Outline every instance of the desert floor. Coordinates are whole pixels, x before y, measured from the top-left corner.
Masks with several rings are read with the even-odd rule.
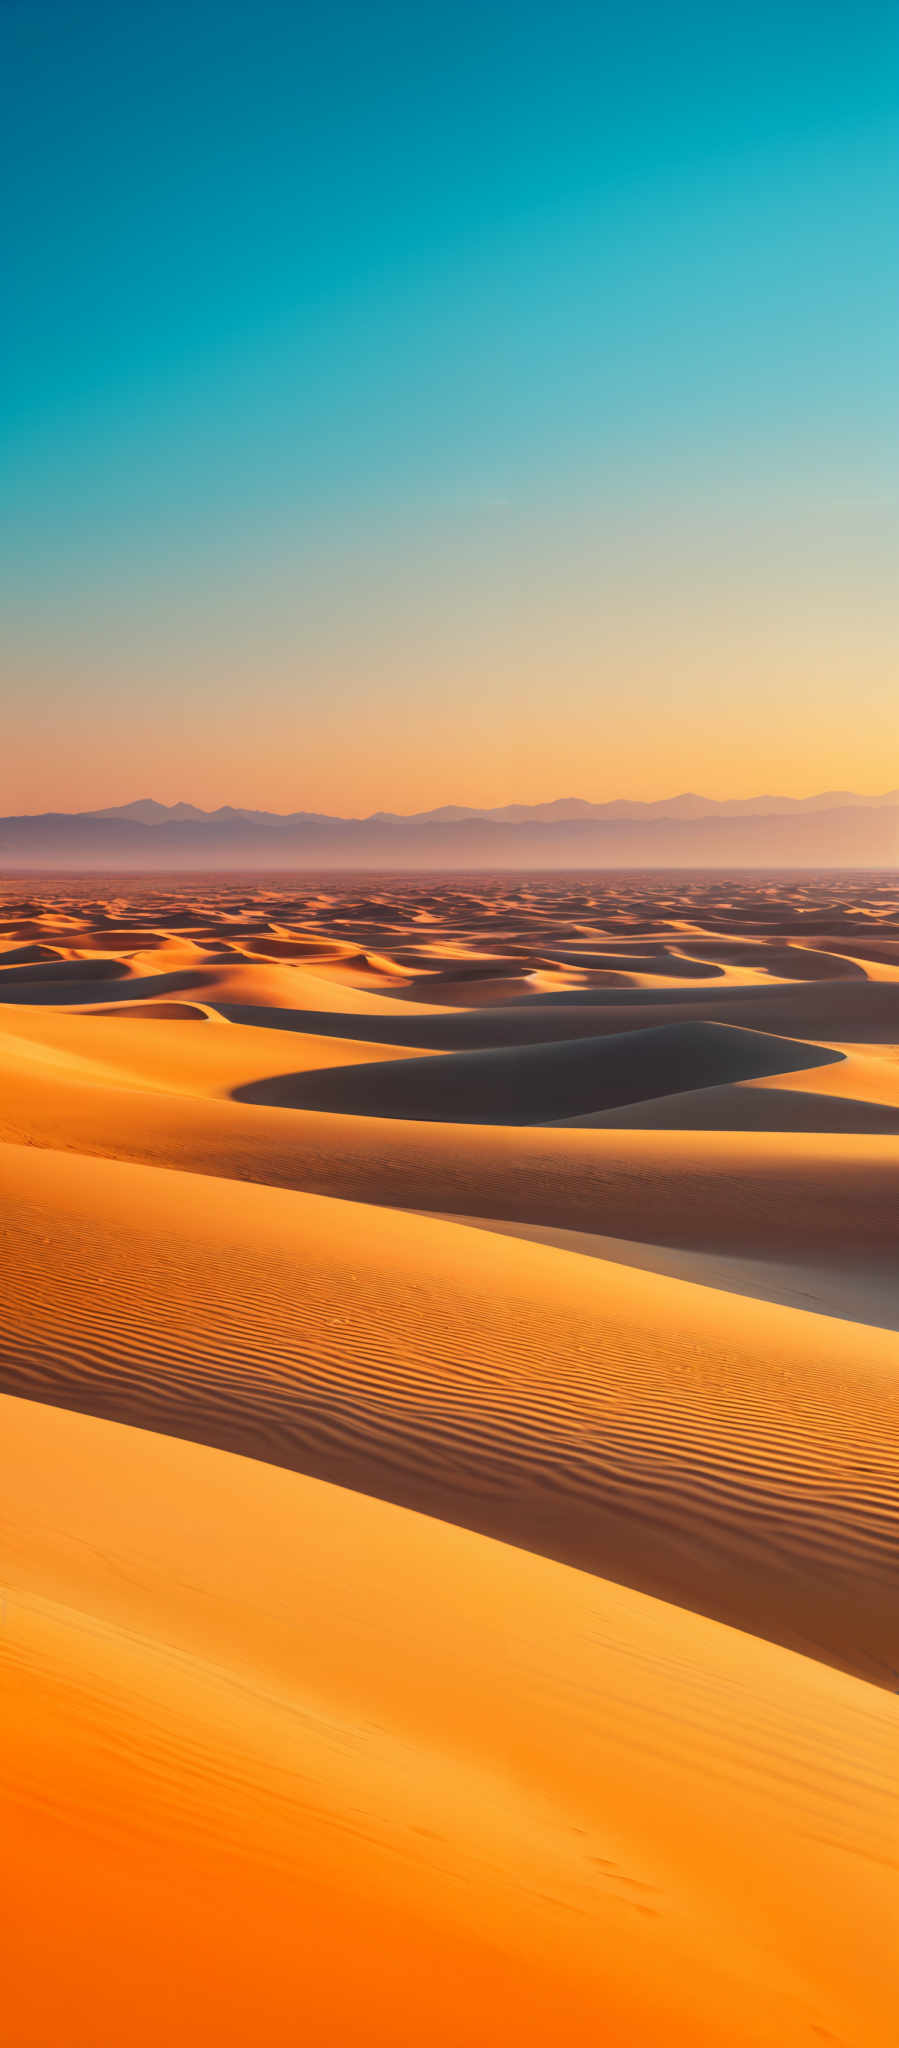
[[[4,2040],[13,2048],[157,2048],[158,2043],[611,2048],[886,2048],[896,2040],[899,1732],[899,884],[884,875],[654,875],[586,877],[7,877],[0,890],[0,1526],[0,1769]]]

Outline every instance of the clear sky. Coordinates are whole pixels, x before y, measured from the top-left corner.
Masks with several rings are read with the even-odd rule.
[[[451,0],[179,0],[132,6],[98,0],[3,0],[0,17],[4,293],[1,811],[87,807],[141,796],[347,812],[550,798],[887,788],[899,783],[899,689],[896,672],[897,55],[894,0],[615,0]]]

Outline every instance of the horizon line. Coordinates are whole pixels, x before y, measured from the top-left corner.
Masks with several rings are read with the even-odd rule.
[[[656,810],[675,803],[696,802],[718,806],[782,803],[801,806],[832,799],[852,802],[861,806],[899,803],[899,787],[883,790],[824,789],[797,796],[785,791],[764,791],[745,796],[710,796],[700,790],[681,790],[660,798],[621,796],[594,799],[571,795],[532,799],[514,798],[483,804],[449,801],[406,812],[384,809],[350,814],[322,811],[306,805],[282,812],[259,804],[223,803],[207,808],[182,797],[168,804],[152,795],[65,811],[57,808],[8,812],[6,819],[66,817],[101,819],[151,806],[161,812],[191,811],[198,818],[211,819],[229,814],[240,817],[266,816],[286,821],[299,818],[324,819],[344,824],[386,822],[414,822],[456,812],[485,817],[512,810],[547,810],[570,804],[600,811],[623,805],[644,810]]]

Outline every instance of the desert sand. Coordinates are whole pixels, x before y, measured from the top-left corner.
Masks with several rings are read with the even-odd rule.
[[[411,2043],[814,2044],[883,2048],[894,2038],[898,1743],[899,888],[887,877],[656,876],[313,879],[10,877],[0,899],[0,1388],[4,1578],[1,1635],[6,2029],[16,2048],[132,2042]]]

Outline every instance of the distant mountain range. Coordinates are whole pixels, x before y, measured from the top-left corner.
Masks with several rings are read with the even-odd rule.
[[[206,812],[184,801],[167,807],[150,798],[91,812],[27,815],[0,819],[0,865],[9,868],[208,869],[515,868],[796,866],[899,867],[899,789],[871,798],[840,790],[805,798],[767,796],[719,801],[690,793],[652,803],[621,800],[599,804],[572,797],[535,805],[512,804],[490,809],[450,805],[407,816],[382,811],[360,820],[307,811],[280,814],[229,806]]]

